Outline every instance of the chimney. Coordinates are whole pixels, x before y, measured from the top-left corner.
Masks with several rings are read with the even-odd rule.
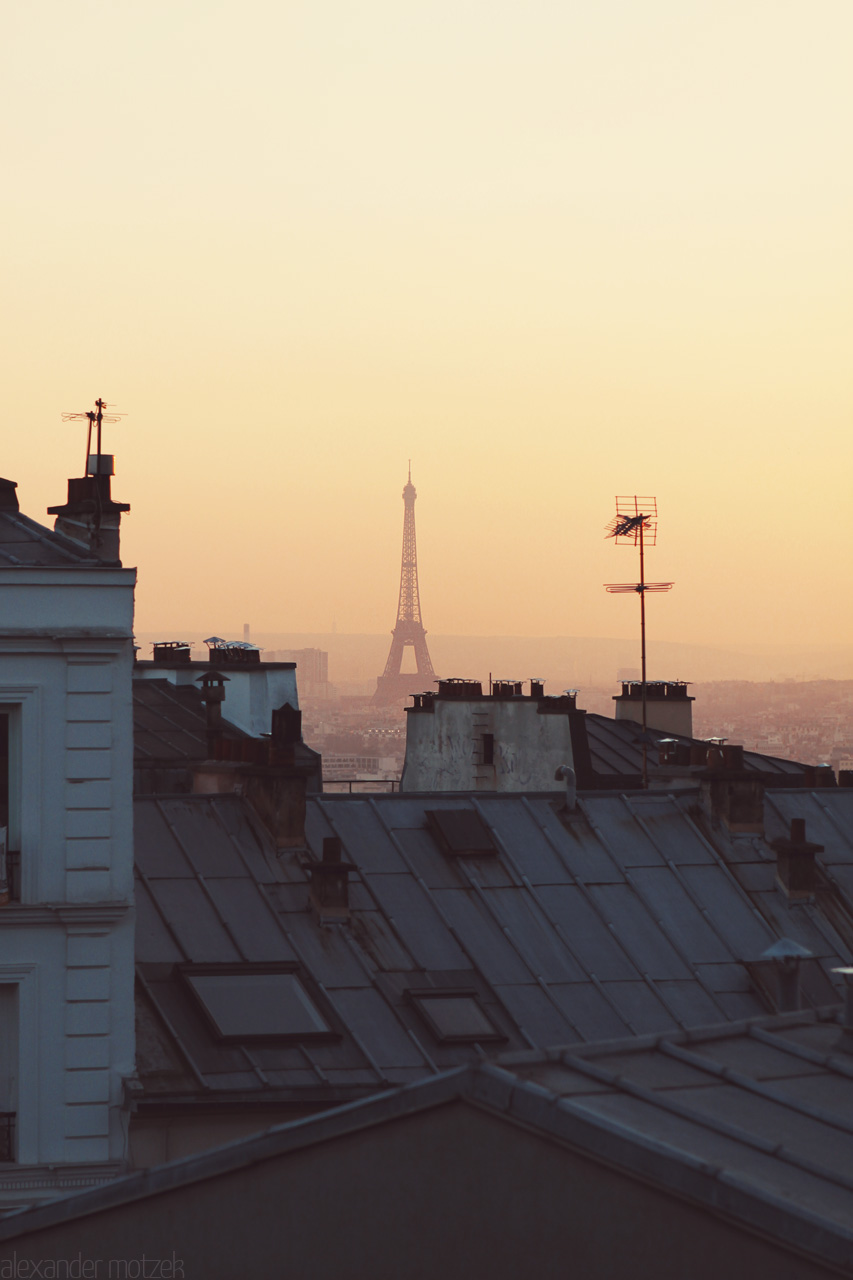
[[[342,862],[342,845],[339,836],[324,837],[322,862],[306,862],[301,865],[308,875],[311,887],[311,901],[321,923],[346,921],[350,916],[348,877],[355,868]]]
[[[700,800],[705,811],[712,819],[723,823],[732,834],[750,833],[764,835],[764,784],[760,775],[745,768],[743,762],[743,748],[736,746],[713,746],[708,749],[707,768],[700,776]]]
[[[87,476],[68,479],[68,498],[65,504],[47,508],[48,513],[56,516],[54,529],[78,544],[81,549],[105,563],[120,565],[120,524],[121,514],[130,510],[129,504],[113,502],[111,495],[111,478],[114,473],[114,455],[100,453],[88,455]]]
[[[235,794],[243,796],[252,806],[272,836],[277,852],[303,847],[305,842],[305,825],[307,778],[305,773],[282,765],[229,759],[212,759],[193,765],[193,794]],[[241,746],[245,743],[252,747],[269,749],[268,739],[260,741],[249,739],[240,741]],[[231,745],[225,739],[222,745]]]
[[[776,974],[776,1008],[779,1013],[798,1011],[801,1007],[799,974],[801,961],[812,958],[813,953],[794,941],[783,937],[775,943],[763,953],[762,959],[772,961]]]
[[[806,841],[805,819],[792,817],[789,838],[775,838],[770,844],[777,854],[777,881],[790,902],[806,902],[813,899],[816,885],[816,874],[815,855],[823,850],[824,846]]]
[[[0,478],[0,511],[19,511],[19,505],[16,494],[17,482]]]
[[[695,699],[687,694],[687,684],[682,681],[646,681],[646,728],[692,738],[692,703]],[[641,681],[623,681],[621,694],[614,696],[616,721],[628,720],[642,724],[643,685]]]
[[[208,757],[212,758],[215,754],[215,743],[221,731],[222,715],[222,704],[225,698],[224,682],[230,681],[228,677],[215,670],[210,670],[197,678],[196,682],[201,684],[201,700],[206,708],[207,734],[208,742],[207,747]]]

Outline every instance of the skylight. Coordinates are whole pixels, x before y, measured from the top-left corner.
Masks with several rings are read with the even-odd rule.
[[[438,838],[446,853],[456,856],[494,856],[497,851],[490,832],[476,811],[464,809],[436,810],[425,810],[427,823]]]
[[[495,1025],[478,1000],[476,993],[469,991],[456,992],[438,989],[434,991],[409,991],[409,998],[423,1017],[437,1039],[445,1043],[474,1043],[505,1040],[505,1036]]]
[[[277,1038],[290,1037],[297,1039],[329,1035],[333,1031],[308,994],[299,978],[292,972],[261,972],[246,970],[242,972],[198,973],[186,972],[185,978],[218,1035],[224,1039],[243,1040],[255,1038]]]

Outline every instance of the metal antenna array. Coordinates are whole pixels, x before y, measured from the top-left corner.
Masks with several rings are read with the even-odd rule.
[[[91,451],[91,442],[93,426],[97,428],[96,443],[96,453],[99,458],[101,454],[102,424],[118,422],[124,415],[116,412],[108,413],[103,412],[111,407],[99,397],[95,403],[95,409],[90,411],[62,413],[62,421],[69,421],[86,419],[88,423],[86,456],[83,474],[87,476]]]
[[[607,527],[607,536],[613,538],[617,544],[628,544],[639,547],[640,579],[639,583],[604,584],[608,593],[637,593],[640,599],[642,708],[642,774],[644,789],[648,786],[647,733],[647,675],[646,650],[645,596],[647,592],[668,592],[674,584],[670,582],[647,583],[645,579],[644,564],[645,547],[656,545],[658,521],[656,497],[634,496],[616,496],[616,517]]]

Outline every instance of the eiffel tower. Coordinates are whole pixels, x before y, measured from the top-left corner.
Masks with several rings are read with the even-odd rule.
[[[377,679],[377,687],[373,699],[374,704],[388,704],[414,693],[427,691],[436,678],[426,643],[426,633],[422,621],[419,597],[414,506],[417,494],[411,479],[411,465],[409,465],[408,481],[403,490],[404,510],[402,561],[399,599],[396,624],[392,632],[392,642],[384,673]],[[417,674],[401,674],[404,649],[409,646],[413,647],[417,666]]]

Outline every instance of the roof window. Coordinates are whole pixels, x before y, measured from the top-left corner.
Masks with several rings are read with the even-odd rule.
[[[184,978],[217,1036],[225,1041],[268,1040],[329,1038],[337,1033],[293,969],[282,966],[206,966],[184,971]]]
[[[448,810],[426,810],[425,814],[428,826],[437,837],[445,853],[451,856],[494,856],[497,852],[492,836],[479,814],[470,809],[452,809]]]
[[[482,1006],[474,990],[429,989],[407,991],[407,997],[422,1016],[435,1038],[442,1043],[477,1043],[503,1041],[507,1038],[495,1025]]]

